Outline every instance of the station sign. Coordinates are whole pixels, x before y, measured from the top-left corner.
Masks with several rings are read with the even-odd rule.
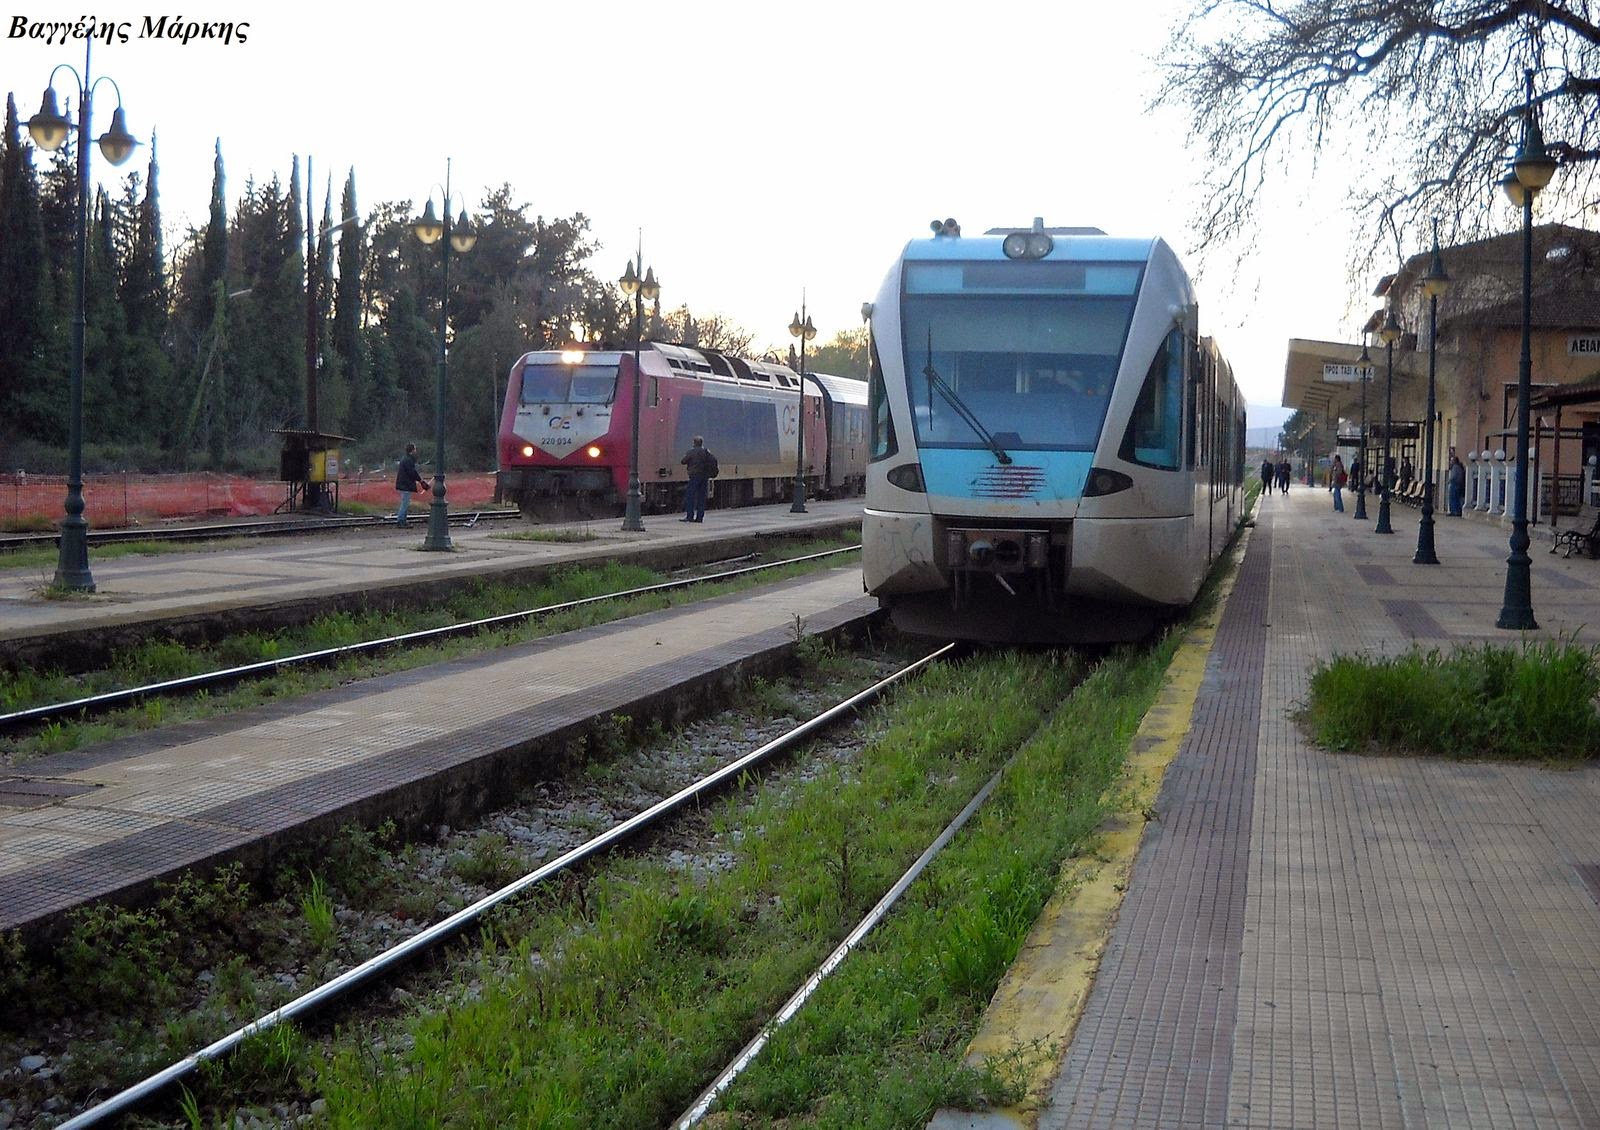
[[[1353,383],[1373,379],[1376,367],[1353,364],[1324,362],[1322,381],[1329,383]]]
[[[1568,356],[1600,356],[1600,335],[1584,334],[1575,334],[1568,337]]]

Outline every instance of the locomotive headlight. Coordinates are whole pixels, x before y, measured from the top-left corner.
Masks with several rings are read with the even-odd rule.
[[[591,445],[586,448],[586,454],[592,459],[597,459],[601,457],[602,453],[601,447],[597,445]]]
[[[526,444],[522,446],[521,451],[522,456],[527,457],[533,457],[535,449],[532,444]]]
[[[560,355],[562,363],[570,365],[580,364],[584,359],[584,352],[580,350],[563,350]]]

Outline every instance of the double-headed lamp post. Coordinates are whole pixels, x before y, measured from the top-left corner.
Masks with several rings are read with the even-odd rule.
[[[1365,480],[1368,469],[1367,458],[1367,434],[1368,430],[1367,391],[1372,365],[1367,343],[1364,335],[1362,352],[1358,362],[1361,375],[1361,429],[1358,450],[1356,485],[1356,498],[1353,519],[1360,520],[1368,520],[1365,504]]]
[[[642,519],[642,502],[639,472],[639,445],[642,384],[640,367],[641,363],[643,319],[643,304],[645,300],[655,301],[659,294],[659,284],[653,273],[653,268],[647,268],[642,280],[635,272],[635,262],[630,259],[625,273],[619,281],[619,285],[625,295],[634,298],[634,360],[632,386],[631,431],[628,492],[622,531],[641,532],[645,529]],[[638,264],[642,266],[642,238],[638,250]]]
[[[1413,564],[1440,564],[1435,551],[1434,528],[1434,433],[1436,401],[1437,300],[1447,291],[1450,281],[1443,265],[1438,246],[1436,220],[1433,236],[1433,255],[1428,273],[1422,280],[1422,288],[1429,300],[1429,362],[1424,433],[1424,488],[1418,534],[1418,541]]]
[[[1391,301],[1386,313],[1385,321],[1378,331],[1380,339],[1384,342],[1387,353],[1387,369],[1384,436],[1385,442],[1380,461],[1379,476],[1380,498],[1378,521],[1374,528],[1375,533],[1390,534],[1394,533],[1390,518],[1391,512],[1391,489],[1389,469],[1389,452],[1392,441],[1392,401],[1394,344],[1401,336],[1401,328],[1395,318]]]
[[[447,158],[447,173],[443,191],[444,221],[437,219],[430,190],[423,217],[413,224],[414,235],[425,245],[442,242],[442,280],[440,300],[436,394],[435,464],[427,534],[422,549],[446,551],[451,549],[445,479],[445,430],[447,355],[448,282],[450,255],[452,250],[462,254],[472,249],[477,240],[463,206],[455,223],[451,222],[450,163]]]
[[[801,309],[792,319],[788,329],[792,336],[798,339],[800,344],[799,359],[800,396],[797,418],[797,457],[791,513],[808,513],[805,503],[805,437],[806,429],[804,384],[806,375],[805,362],[806,343],[815,338],[817,331],[806,311],[804,294]]]
[[[79,111],[77,125],[77,206],[75,300],[71,342],[69,402],[69,472],[54,586],[61,590],[91,592],[96,588],[88,563],[87,531],[82,490],[82,415],[86,313],[85,303],[87,262],[89,167],[89,134],[93,88],[101,81],[110,82],[118,98],[110,129],[97,140],[102,153],[113,166],[125,163],[138,143],[126,128],[119,87],[109,76],[91,80],[90,53],[93,37],[85,40],[85,64],[81,76],[68,64],[59,64],[51,73],[39,112],[27,121],[30,136],[39,148],[52,152],[63,146],[74,124],[58,111],[54,86],[58,72],[66,69],[78,83]]]
[[[1530,328],[1531,324],[1532,209],[1534,197],[1550,183],[1558,164],[1546,149],[1533,100],[1533,71],[1526,69],[1523,138],[1509,173],[1499,182],[1511,201],[1523,210],[1522,327],[1518,378],[1516,475],[1512,500],[1513,519],[1502,609],[1496,623],[1500,629],[1531,630],[1538,629],[1531,603],[1531,570],[1527,510],[1531,368]]]

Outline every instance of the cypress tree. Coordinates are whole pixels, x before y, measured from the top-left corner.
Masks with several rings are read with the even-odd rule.
[[[3,137],[0,141],[0,420],[17,421],[22,391],[39,375],[38,341],[52,320],[47,309],[49,293],[44,272],[46,261],[39,192],[29,154],[31,146],[22,139],[14,98],[8,94]]]
[[[365,256],[365,231],[357,223],[343,230],[338,255],[338,277],[334,294],[332,337],[333,350],[349,399],[349,409],[345,418],[345,428],[359,435],[370,430],[372,419],[368,372],[361,332],[362,306],[361,269]],[[346,181],[341,202],[341,221],[354,219],[357,214],[354,171],[352,167]]]

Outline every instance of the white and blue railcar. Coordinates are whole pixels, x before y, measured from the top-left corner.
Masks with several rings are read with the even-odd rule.
[[[1111,238],[1095,229],[1047,229],[1037,219],[1031,229],[1001,229],[964,239],[953,221],[935,222],[933,237],[909,242],[870,308],[869,455],[863,535],[865,585],[907,630],[977,640],[1020,642],[1105,641],[1136,638],[1195,597],[1212,563],[1231,540],[1242,503],[1244,402],[1213,342],[1200,336],[1197,303],[1184,268],[1161,239]]]

